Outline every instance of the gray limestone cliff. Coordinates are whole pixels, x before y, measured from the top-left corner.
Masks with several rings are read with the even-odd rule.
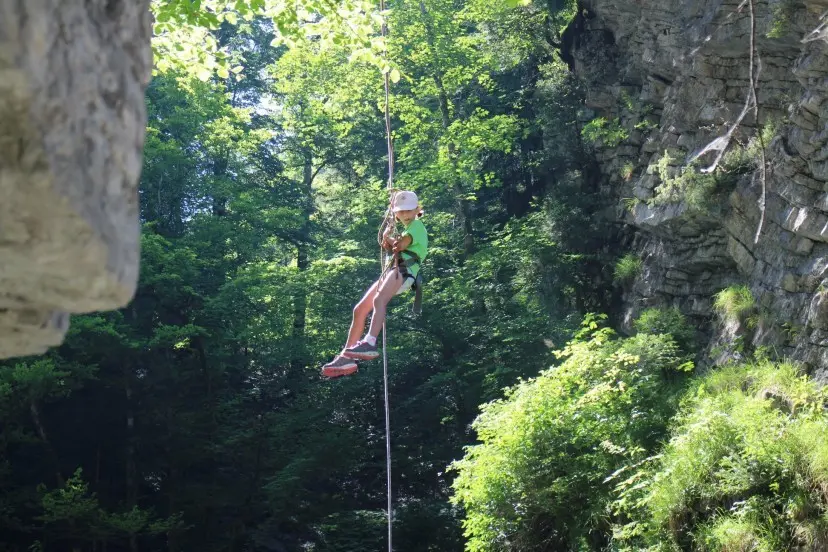
[[[0,3],[0,358],[37,353],[61,342],[68,326],[68,314],[122,307],[133,297],[138,273],[139,235],[137,193],[145,126],[144,91],[151,73],[149,0],[8,0]]]
[[[828,95],[828,0],[755,0],[752,19],[749,1],[709,0],[666,2],[655,0],[583,0],[579,14],[569,30],[571,66],[586,87],[586,106],[581,116],[602,171],[604,191],[614,201],[616,217],[633,229],[628,245],[642,261],[642,271],[624,291],[626,323],[648,306],[677,306],[708,333],[707,357],[720,360],[741,350],[760,347],[806,363],[818,378],[828,379]],[[756,301],[752,316],[724,325],[713,313],[713,295],[731,285],[747,285]],[[717,156],[715,149],[696,158],[706,145],[727,134],[744,109],[750,89],[751,50],[754,54],[759,121],[750,108],[739,124],[716,172],[705,173]],[[764,143],[766,153],[764,220],[759,234],[763,188],[758,152]]]

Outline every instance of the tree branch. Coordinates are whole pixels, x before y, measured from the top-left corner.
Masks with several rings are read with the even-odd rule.
[[[762,193],[760,203],[760,219],[754,239],[754,245],[758,242],[764,223],[766,211],[766,191],[767,187],[766,170],[766,162],[764,137],[762,129],[759,125],[759,112],[757,91],[758,75],[761,68],[761,59],[755,45],[756,27],[754,4],[754,0],[748,0],[750,11],[751,24],[750,47],[751,50],[750,69],[751,94],[753,98],[754,115],[758,132],[758,136],[760,144],[760,156],[761,160],[760,175],[762,189]],[[757,73],[755,79],[753,74],[754,62],[754,56],[756,57]]]
[[[755,107],[756,97],[754,93],[755,85],[758,80],[761,69],[760,65],[754,73],[755,35],[755,25],[753,17],[751,15],[752,27],[750,45],[750,81],[751,85],[748,91],[743,108],[736,120],[724,135],[713,140],[698,152],[688,159],[688,163],[691,163],[702,156],[711,151],[719,151],[713,162],[709,167],[701,169],[700,172],[705,173],[712,173],[718,166],[732,139],[734,133],[752,107]],[[751,14],[753,14],[753,0],[743,0],[736,10],[741,11],[747,3],[751,8]]]
[[[760,145],[760,179],[762,190],[760,202],[760,219],[753,242],[757,244],[764,225],[766,210],[767,186],[767,165],[763,132],[759,124],[759,110],[757,89],[759,78],[762,68],[761,58],[756,45],[756,25],[755,0],[743,0],[735,11],[741,11],[746,4],[749,8],[750,22],[749,71],[749,87],[743,108],[736,120],[724,135],[715,139],[689,158],[688,163],[692,162],[709,152],[714,151],[718,152],[712,164],[708,167],[701,169],[701,173],[711,173],[716,170],[732,140],[732,136],[749,111],[753,111],[756,126],[758,130],[758,138]]]

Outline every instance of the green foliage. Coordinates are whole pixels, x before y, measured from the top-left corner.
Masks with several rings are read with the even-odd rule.
[[[670,335],[683,350],[689,353],[693,350],[695,331],[686,318],[676,306],[667,308],[650,308],[643,310],[633,323],[634,328],[641,333],[657,335],[664,334]]]
[[[627,181],[631,180],[635,169],[635,165],[629,161],[624,163],[620,170],[619,174],[623,180]]]
[[[42,359],[8,362],[0,375],[0,528],[10,549],[27,550],[36,540],[43,550],[377,550],[384,542],[384,445],[380,369],[366,363],[354,377],[328,382],[319,378],[319,367],[342,348],[354,304],[378,275],[376,230],[387,203],[383,89],[376,58],[387,45],[394,85],[391,101],[397,186],[415,189],[424,203],[431,248],[424,270],[425,311],[419,319],[408,315],[409,294],[393,300],[388,322],[392,404],[392,428],[396,551],[459,550],[463,544],[458,511],[448,503],[450,478],[442,470],[471,440],[469,427],[481,402],[502,396],[502,388],[549,365],[555,344],[565,340],[585,309],[603,310],[612,291],[590,281],[589,274],[604,271],[606,234],[593,212],[599,208],[585,189],[584,159],[574,115],[583,91],[552,47],[577,9],[575,1],[508,4],[478,0],[391,3],[389,40],[382,44],[376,3],[183,1],[155,2],[157,71],[147,91],[148,127],[140,190],[142,264],[136,297],[124,310],[74,317],[67,342]],[[35,490],[41,483],[50,495],[48,524]],[[87,482],[72,481],[71,494],[61,482],[79,465]]]
[[[758,134],[751,137],[746,144],[733,143],[722,158],[718,172],[722,178],[726,178],[732,181],[739,176],[757,169],[760,163],[761,147],[769,145],[778,131],[780,121],[773,119],[765,123]]]
[[[735,176],[748,173],[756,169],[759,164],[758,140],[754,138],[749,142],[747,148],[737,143],[732,145],[722,158],[720,165],[724,171]]]
[[[602,116],[592,120],[583,127],[581,134],[586,142],[592,144],[598,144],[608,147],[615,147],[625,140],[629,137],[628,131],[621,126],[617,118],[608,121]]]
[[[151,512],[134,507],[122,512],[109,512],[102,508],[95,493],[90,492],[88,484],[82,477],[82,469],[78,468],[62,487],[47,491],[41,486],[41,500],[43,512],[38,519],[44,523],[44,531],[50,542],[84,540],[91,542],[98,540],[115,541],[140,537],[149,537],[166,533],[179,527],[180,522],[174,517],[164,520],[157,519]]]
[[[647,202],[655,206],[678,202],[685,202],[690,209],[698,211],[708,211],[713,207],[715,194],[718,189],[718,183],[715,175],[700,172],[695,166],[679,167],[675,166],[676,159],[667,150],[655,165],[655,170],[659,177],[661,183],[656,187],[654,197]]]
[[[742,320],[744,316],[750,313],[755,308],[755,300],[753,295],[749,288],[745,285],[734,285],[719,291],[714,297],[714,301],[713,308],[726,323],[734,323]]]
[[[641,259],[633,253],[629,253],[620,258],[616,263],[614,269],[614,278],[616,282],[626,284],[632,282],[641,272],[643,263]]]
[[[648,132],[658,128],[658,124],[650,119],[644,119],[635,124],[634,128],[635,128],[644,132]]]
[[[825,412],[826,393],[807,378],[793,365],[763,363],[727,366],[699,380],[688,395],[676,420],[671,439],[662,454],[637,474],[640,485],[625,493],[639,498],[625,502],[630,520],[627,535],[638,534],[635,538],[622,538],[618,550],[666,550],[675,547],[697,550],[753,550],[780,551],[822,548],[828,538],[828,526],[824,523],[828,502],[822,490],[826,483],[824,466],[828,444],[828,416]]]
[[[629,111],[633,111],[635,108],[635,102],[634,100],[626,89],[621,89],[619,96],[621,105]]]
[[[769,38],[775,39],[783,37],[792,30],[792,20],[796,13],[797,4],[792,0],[781,0],[773,7],[773,12],[768,31],[764,34]]]
[[[9,369],[0,372],[0,380],[4,385],[3,391],[11,399],[26,401],[61,398],[71,393],[71,385],[68,377],[71,373],[66,370],[61,370],[51,358],[41,358],[26,362],[17,362]]]
[[[622,199],[622,203],[624,206],[624,209],[633,214],[638,205],[644,203],[639,198],[635,197],[627,197]]]
[[[611,488],[605,478],[623,465],[643,459],[657,446],[675,406],[678,375],[688,369],[671,337],[641,334],[629,339],[618,339],[611,330],[599,327],[598,320],[588,316],[581,333],[557,354],[563,363],[509,389],[505,398],[486,404],[474,425],[481,443],[467,448],[465,457],[451,465],[456,472],[453,501],[466,509],[464,524],[468,551],[572,549],[584,542],[600,543]]]
[[[89,495],[87,483],[82,479],[82,470],[78,469],[67,481],[64,487],[45,493],[42,499],[44,510],[43,520],[48,523],[55,523],[61,521],[66,521],[73,526],[79,523],[85,525],[91,524],[100,513],[98,504],[94,497]]]
[[[751,172],[759,167],[763,143],[766,148],[778,131],[779,121],[771,120],[764,124],[759,134],[752,136],[746,145],[734,142],[722,158],[720,163],[713,172],[707,173],[700,170],[697,161],[687,166],[679,166],[673,152],[666,151],[652,168],[659,177],[660,183],[655,190],[656,194],[649,202],[652,206],[684,201],[691,210],[704,212],[715,208],[717,200],[721,193],[732,188],[740,176]]]
[[[365,550],[380,550],[386,545],[387,519],[382,511],[356,511],[332,514],[320,524],[317,530],[325,535],[324,540],[317,546],[310,549],[314,552],[361,552]]]
[[[172,71],[205,81],[216,75],[221,79],[233,78],[237,80],[244,78],[244,65],[240,64],[221,36],[230,27],[238,27],[241,33],[252,34],[253,28],[265,21],[273,31],[269,47],[284,45],[299,47],[312,42],[324,50],[347,48],[354,59],[371,62],[378,70],[391,71],[382,55],[385,47],[385,40],[378,36],[382,18],[377,5],[371,1],[355,0],[328,1],[302,0],[290,3],[273,0],[153,0],[151,5],[155,21],[153,41],[156,74]]]

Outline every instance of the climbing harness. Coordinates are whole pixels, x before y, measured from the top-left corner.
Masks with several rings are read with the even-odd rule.
[[[399,270],[403,280],[403,286],[397,293],[398,295],[407,290],[404,285],[407,278],[412,280],[410,288],[415,291],[415,296],[413,308],[413,312],[418,315],[422,312],[422,266],[420,256],[412,251],[406,249],[405,253],[411,258],[407,259],[403,258],[401,253],[398,253],[393,256],[386,267],[385,271],[395,266]],[[420,267],[415,277],[410,271],[413,265]]]

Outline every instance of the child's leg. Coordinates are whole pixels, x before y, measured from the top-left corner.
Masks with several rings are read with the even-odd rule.
[[[342,354],[344,350],[356,344],[364,330],[367,317],[370,313],[373,306],[373,299],[379,282],[375,282],[368,289],[362,298],[354,307],[352,321],[345,347],[332,361],[322,367],[322,375],[328,377],[337,377],[350,375],[356,372],[358,368],[357,364],[354,360],[347,358]]]
[[[375,338],[379,335],[386,316],[387,305],[402,285],[405,280],[398,269],[393,268],[386,276],[382,282],[378,291],[373,298],[373,314],[368,334]]]
[[[357,342],[342,351],[340,361],[345,363],[348,359],[365,360],[372,360],[378,357],[376,338],[380,331],[385,318],[387,304],[399,289],[403,282],[403,278],[398,269],[394,269],[387,274],[379,285],[379,290],[374,285],[360,303],[362,309],[366,309],[362,302],[370,299],[374,311],[369,332],[365,339]],[[355,340],[364,326],[364,318],[357,318],[357,309],[355,309],[354,323],[348,340]]]
[[[353,310],[352,322],[349,331],[348,337],[344,348],[348,348],[354,345],[360,338],[365,328],[365,324],[368,316],[373,308],[373,301],[379,281],[373,283],[361,299],[355,306]]]

